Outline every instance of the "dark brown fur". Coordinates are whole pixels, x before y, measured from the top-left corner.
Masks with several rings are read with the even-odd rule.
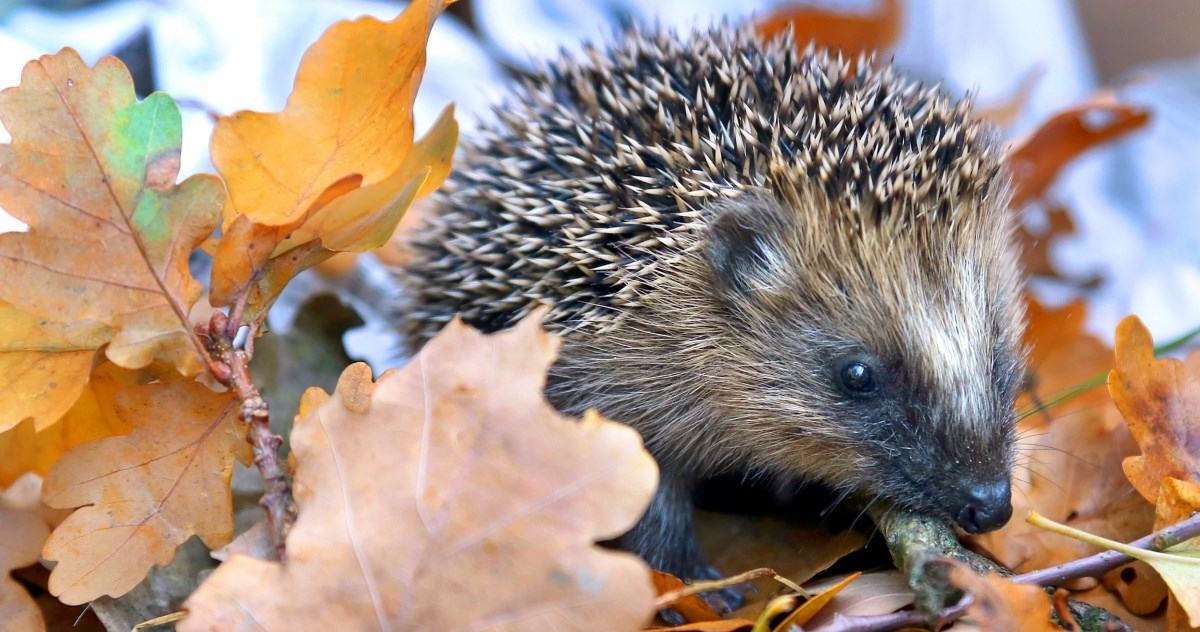
[[[1019,339],[1023,321],[1005,180],[991,136],[961,103],[864,63],[856,74],[825,54],[798,54],[788,37],[764,44],[747,30],[722,26],[682,38],[670,32],[633,32],[608,50],[550,63],[499,110],[500,124],[484,132],[452,176],[441,212],[431,218],[415,245],[416,261],[400,274],[407,294],[398,317],[415,350],[456,314],[485,331],[503,328],[541,304],[553,308],[546,322],[566,334],[561,357],[550,373],[547,395],[562,411],[577,414],[590,407],[639,429],[663,469],[662,485],[651,509],[624,543],[657,566],[690,579],[708,574],[691,532],[691,488],[710,475],[753,471],[813,480],[869,501],[879,500],[958,522],[973,530],[993,527],[1005,508],[1013,447],[1012,403],[1023,360]],[[855,362],[871,368],[871,392],[850,391],[843,373]]]

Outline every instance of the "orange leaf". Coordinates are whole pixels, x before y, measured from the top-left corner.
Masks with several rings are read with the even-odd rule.
[[[688,622],[718,621],[722,618],[697,594],[688,594],[669,604],[670,608],[674,610]],[[656,595],[661,596],[672,591],[684,589],[686,585],[683,581],[671,574],[652,569],[651,576]]]
[[[1046,121],[1030,135],[1016,142],[1010,150],[1010,164],[1014,177],[1015,185],[1011,206],[1020,207],[1034,199],[1041,197],[1066,164],[1089,149],[1108,143],[1146,125],[1151,117],[1147,111],[1128,105],[1116,103],[1109,95],[1101,94],[1090,101],[1062,112]]]
[[[901,16],[900,0],[880,0],[880,7],[875,13],[856,15],[844,12],[825,10],[799,3],[783,6],[755,23],[757,30],[764,37],[769,39],[791,28],[794,32],[797,45],[802,49],[812,41],[821,47],[841,52],[848,58],[853,59],[864,53],[871,53],[889,48],[895,43],[900,33]]]
[[[1174,359],[1156,359],[1149,332],[1135,316],[1128,316],[1117,326],[1115,351],[1116,365],[1109,378],[1109,389],[1143,455],[1127,458],[1124,462],[1125,473],[1141,495],[1153,504],[1157,502],[1160,487],[1168,477],[1192,483],[1200,483],[1200,384],[1181,361]]]
[[[980,576],[963,564],[955,562],[949,576],[951,583],[969,593],[973,598],[965,617],[986,632],[1061,632],[1062,628],[1053,623],[1050,617],[1053,610],[1053,603],[1050,596],[1039,586],[1017,584],[995,574]]]
[[[805,625],[826,608],[833,599],[845,588],[861,576],[861,572],[856,572],[847,576],[838,582],[822,591],[806,601],[772,629],[778,632],[786,632],[794,627],[799,628]]]
[[[443,0],[412,2],[396,20],[386,23],[367,17],[334,25],[307,51],[296,77],[295,89],[282,113],[241,112],[218,119],[212,142],[213,163],[227,182],[230,197],[225,209],[225,234],[215,252],[212,299],[215,305],[228,305],[250,290],[250,320],[259,319],[289,277],[339,251],[361,252],[384,245],[412,200],[437,188],[448,175],[458,133],[450,106],[421,141],[413,142],[412,106],[425,64],[425,46],[430,27],[443,8]],[[303,247],[308,253],[289,261],[303,260],[304,266],[275,265],[283,255]]]
[[[93,323],[80,323],[65,325],[38,318],[0,301],[0,401],[5,402],[0,414],[0,434],[24,420],[30,419],[30,430],[44,428],[59,419],[75,402],[86,385],[94,356],[106,339],[104,328]]]
[[[20,485],[15,485],[0,497],[0,626],[5,630],[32,632],[45,631],[45,622],[37,605],[24,588],[10,576],[10,571],[37,563],[40,551],[50,531],[39,512],[40,504],[35,493],[28,498],[21,498],[15,493]]]
[[[188,256],[216,226],[223,193],[219,181],[211,176],[196,175],[176,186],[181,143],[180,113],[172,99],[158,92],[138,103],[128,71],[114,58],[105,58],[89,69],[74,50],[65,50],[26,64],[20,86],[0,92],[0,118],[11,133],[12,145],[0,145],[0,206],[30,226],[29,232],[0,235],[0,298],[37,318],[66,323],[89,321],[112,329],[93,329],[86,343],[94,348],[108,341],[107,355],[115,364],[136,369],[160,358],[193,375],[203,368],[203,348],[187,319],[203,288],[188,272]]]
[[[362,368],[348,371],[331,398],[296,424],[292,435],[298,520],[288,536],[287,566],[236,555],[218,568],[184,604],[191,613],[179,630],[343,629],[361,627],[403,629],[463,629],[486,622],[489,630],[574,629],[635,630],[653,615],[653,592],[646,564],[627,554],[599,549],[594,543],[615,537],[631,527],[648,505],[657,481],[656,467],[634,430],[589,413],[582,422],[560,416],[543,398],[545,375],[557,351],[558,341],[542,332],[536,315],[507,332],[487,337],[455,321],[397,373],[382,378],[372,389]],[[347,406],[346,393],[354,393],[354,411]]]
[[[112,400],[119,390],[136,384],[140,373],[122,369],[111,363],[105,363],[95,370],[82,393],[68,411],[48,427],[38,430],[32,420],[28,420],[0,435],[0,485],[9,485],[27,471],[45,475],[62,454],[79,445],[92,441],[129,432],[131,427],[117,416]]]
[[[176,547],[195,534],[212,549],[230,542],[233,526],[229,484],[235,457],[247,464],[250,450],[237,417],[237,400],[229,393],[218,393],[197,382],[179,381],[146,385],[122,391],[115,400],[119,417],[136,428],[131,434],[84,444],[67,453],[55,464],[46,478],[43,494],[47,506],[78,509],[54,530],[42,555],[58,563],[50,576],[49,589],[66,604],[81,604],[103,595],[120,596],[138,584],[154,564],[166,564],[173,558]]]

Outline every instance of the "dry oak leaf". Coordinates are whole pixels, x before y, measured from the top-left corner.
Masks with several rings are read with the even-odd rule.
[[[57,420],[76,402],[85,387],[98,348],[105,339],[103,326],[87,323],[62,324],[35,317],[0,300],[0,401],[5,402],[0,412],[0,434],[27,419],[31,429],[43,429]],[[11,481],[0,481],[0,485],[6,484]],[[6,453],[0,447],[0,456]]]
[[[300,516],[287,537],[287,565],[235,555],[216,570],[184,604],[191,613],[179,630],[387,629],[402,630],[637,630],[653,616],[654,593],[646,565],[631,554],[601,549],[593,543],[610,539],[632,527],[650,502],[657,482],[657,467],[634,430],[589,413],[582,422],[560,416],[543,398],[545,375],[556,354],[559,341],[541,331],[539,316],[530,316],[509,332],[485,336],[455,321],[397,373],[381,378],[366,402],[366,372],[350,370],[331,398],[296,424],[291,441],[296,464],[294,487]],[[342,393],[359,394],[352,413]]]
[[[230,542],[234,528],[230,485],[234,458],[248,464],[250,455],[243,425],[237,419],[238,403],[231,393],[218,393],[197,382],[176,381],[150,384],[122,391],[115,399],[118,415],[136,429],[130,434],[85,444],[65,454],[48,473],[43,490],[44,503],[55,508],[79,508],[54,530],[43,551],[44,558],[58,562],[51,575],[48,589],[66,604],[81,604],[103,595],[120,596],[136,586],[153,566],[170,563],[178,546],[195,534],[210,548],[216,549]]]
[[[1128,316],[1117,325],[1115,350],[1116,362],[1109,381],[1110,394],[1123,415],[1142,452],[1141,456],[1127,458],[1124,462],[1125,473],[1141,495],[1153,504],[1157,502],[1160,488],[1168,477],[1192,483],[1200,483],[1200,383],[1183,362],[1172,358],[1156,359],[1150,333],[1135,316]]]
[[[1149,112],[1130,105],[1118,103],[1110,92],[1101,92],[1084,103],[1059,113],[1044,122],[1032,133],[1014,142],[1009,151],[1009,161],[1015,184],[1011,206],[1018,208],[1034,199],[1040,198],[1054,181],[1063,167],[1075,158],[1090,149],[1113,141],[1146,125],[1150,118]]]
[[[38,430],[33,420],[28,420],[0,434],[0,486],[8,485],[27,472],[45,475],[64,453],[78,445],[104,438],[128,433],[133,428],[118,416],[113,401],[119,391],[137,384],[143,372],[124,370],[108,361],[95,368],[90,377],[84,374],[84,389],[69,410],[48,427]]]
[[[953,566],[949,576],[951,583],[970,594],[973,599],[964,617],[984,632],[1061,632],[1062,628],[1052,622],[1053,603],[1049,595],[1040,586],[1017,584],[996,574],[979,575],[962,563],[946,561]]]
[[[9,575],[12,570],[36,563],[43,545],[49,533],[49,528],[40,514],[36,495],[29,499],[16,498],[11,492],[24,485],[19,484],[0,495],[0,629],[26,632],[45,631],[45,623],[40,610],[25,588]]]
[[[370,17],[335,24],[306,52],[296,76],[295,87],[284,110],[276,114],[245,111],[218,118],[212,141],[213,162],[229,187],[222,238],[215,253],[211,298],[216,305],[229,305],[248,291],[251,321],[261,316],[287,279],[341,251],[361,252],[384,245],[412,200],[437,188],[448,174],[459,131],[449,106],[425,137],[414,144],[413,103],[425,68],[427,34],[444,7],[444,0],[423,0],[411,3],[395,20],[386,23]]]
[[[11,134],[12,144],[0,145],[0,206],[29,226],[29,232],[0,235],[0,298],[33,316],[59,322],[89,321],[112,328],[88,342],[94,349],[107,342],[107,358],[126,368],[140,368],[159,358],[172,364],[185,374],[195,374],[204,368],[204,350],[188,320],[189,311],[201,295],[202,287],[188,272],[188,256],[215,228],[224,196],[220,182],[214,176],[196,175],[177,185],[182,136],[179,109],[167,95],[157,92],[138,102],[128,70],[115,58],[105,58],[89,69],[74,50],[65,49],[26,64],[20,85],[0,92],[0,119]]]

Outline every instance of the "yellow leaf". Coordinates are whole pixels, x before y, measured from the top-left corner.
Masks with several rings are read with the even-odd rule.
[[[242,112],[218,119],[212,142],[213,162],[227,183],[229,198],[225,208],[225,234],[215,250],[211,299],[215,305],[228,305],[249,292],[247,321],[259,320],[288,278],[340,251],[359,252],[379,247],[387,241],[412,200],[437,188],[448,174],[459,131],[449,106],[423,140],[413,143],[412,105],[424,70],[426,40],[433,21],[444,9],[444,0],[413,1],[397,19],[387,23],[368,17],[334,25],[307,51],[297,74],[294,90],[284,110],[276,114]]]
[[[456,321],[402,369],[371,387],[356,368],[330,399],[297,423],[292,435],[298,520],[287,538],[287,566],[236,555],[217,569],[184,604],[191,613],[180,630],[342,629],[357,628],[452,630],[486,623],[489,630],[576,629],[635,630],[653,615],[653,592],[646,564],[627,554],[600,549],[594,542],[611,539],[631,527],[648,505],[658,477],[655,465],[634,430],[590,414],[581,422],[560,416],[543,397],[545,374],[557,351],[557,340],[542,332],[536,315],[509,332],[486,337]]]
[[[31,419],[31,429],[42,429],[57,420],[71,407],[85,387],[97,350],[107,339],[104,327],[89,322],[65,325],[36,317],[0,301],[0,401],[5,402],[0,412],[0,434],[26,419]]]
[[[44,476],[62,454],[79,445],[107,437],[128,433],[133,428],[117,415],[113,402],[116,393],[137,383],[140,372],[126,370],[106,362],[96,369],[79,397],[68,411],[48,427],[38,430],[32,420],[28,420],[0,435],[0,486],[10,484],[23,474],[30,471]]]
[[[58,563],[50,576],[49,591],[66,604],[81,604],[103,595],[120,596],[138,584],[153,565],[168,563],[174,556],[175,548],[196,534],[211,548],[223,546],[232,538],[233,522],[229,484],[235,457],[248,463],[249,447],[238,419],[238,401],[229,393],[218,393],[197,382],[179,381],[146,385],[122,391],[115,400],[119,417],[136,428],[131,434],[84,444],[65,454],[48,473],[43,491],[45,504],[58,508],[79,508],[54,530],[42,555]]]

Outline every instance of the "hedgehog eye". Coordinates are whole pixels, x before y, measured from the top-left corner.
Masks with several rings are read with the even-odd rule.
[[[860,361],[851,361],[842,366],[839,372],[839,376],[842,386],[851,393],[858,394],[867,394],[875,390],[875,379],[871,367]]]

